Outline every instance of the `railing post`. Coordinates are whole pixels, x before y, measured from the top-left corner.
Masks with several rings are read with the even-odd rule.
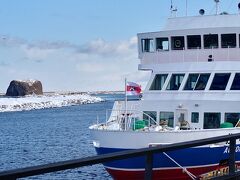
[[[230,138],[230,145],[229,160],[229,175],[235,174],[235,155],[236,143],[236,139],[232,138]]]
[[[145,170],[145,178],[143,179],[148,180],[152,180],[152,173],[153,159],[153,154],[150,152],[148,152],[146,157]]]

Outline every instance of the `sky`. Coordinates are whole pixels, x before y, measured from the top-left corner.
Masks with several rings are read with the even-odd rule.
[[[139,61],[137,51],[137,39],[136,34],[142,32],[160,31],[166,20],[170,15],[170,0],[43,0],[39,1],[35,0],[0,0],[0,88],[0,92],[5,93],[11,80],[19,80],[36,79],[42,82],[44,91],[99,91],[124,90],[124,79],[136,82],[144,86],[149,78],[149,72],[142,72],[138,71],[138,67]],[[213,0],[187,0],[187,15],[198,15],[199,9],[205,9],[206,14],[214,14],[215,10],[215,5]],[[221,0],[220,8],[220,12],[238,13],[237,5],[239,0]],[[178,9],[177,16],[186,16],[186,0],[173,0],[173,6]]]

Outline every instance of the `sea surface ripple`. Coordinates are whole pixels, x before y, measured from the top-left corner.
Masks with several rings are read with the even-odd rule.
[[[113,101],[116,99],[122,98],[122,95],[100,95],[100,97],[105,98],[107,101],[97,103],[66,107],[37,110],[17,112],[4,112],[0,113],[0,171],[3,171],[12,169],[44,164],[49,163],[67,160],[96,155],[94,148],[93,149],[89,128],[96,120],[97,115],[100,121],[105,121],[106,109],[112,109]],[[25,178],[26,179],[56,179],[58,180],[69,179],[73,180],[78,179],[111,179],[110,177],[104,169],[102,165],[95,165],[86,167],[63,171]]]

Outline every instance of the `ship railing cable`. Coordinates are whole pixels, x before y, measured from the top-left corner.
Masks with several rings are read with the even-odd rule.
[[[153,122],[153,124],[158,125],[160,124],[152,117],[148,114],[143,112],[143,115],[147,116],[148,120],[147,118],[148,122],[149,127],[150,127],[152,123],[150,122]]]
[[[124,129],[127,130],[131,129],[132,124],[133,125],[133,129],[135,129],[136,122],[140,120],[139,119],[140,114],[143,114],[146,118],[147,116],[147,119],[143,119],[143,121],[147,121],[148,122],[146,127],[148,127],[148,128],[152,126],[152,125],[156,125],[156,126],[160,124],[153,118],[149,115],[145,113],[140,111],[134,110],[135,111],[130,111],[128,115],[127,122],[124,122],[128,124],[127,125],[128,129]]]
[[[157,126],[159,126],[159,124],[154,118],[147,114],[141,111],[135,110],[128,110],[127,112],[127,118],[123,118],[126,116],[125,114],[126,112],[123,110],[113,110],[115,109],[111,110],[111,114],[108,121],[106,122],[106,126],[107,125],[115,121],[116,122],[119,124],[120,130],[129,130],[133,127],[134,130],[136,122],[140,120],[140,116],[145,115],[143,116],[147,117],[147,118],[143,120],[148,122],[146,126],[148,128],[154,125]],[[106,110],[109,111],[110,111],[110,109]],[[125,126],[126,124],[126,128]]]
[[[235,126],[235,127],[239,127],[240,125],[240,119],[239,119]]]
[[[178,166],[185,172],[186,172],[189,177],[194,180],[198,178],[193,174],[187,170],[188,169],[182,166],[176,161],[165,152],[162,153],[166,156]]]

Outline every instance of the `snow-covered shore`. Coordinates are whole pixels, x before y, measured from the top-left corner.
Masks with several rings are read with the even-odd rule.
[[[69,106],[83,104],[94,103],[103,101],[103,99],[86,94],[71,94],[67,95],[51,94],[47,94],[49,95],[37,96],[29,96],[14,98],[1,96],[0,99],[0,112],[15,111],[31,110],[36,109],[40,109],[58,107]]]

